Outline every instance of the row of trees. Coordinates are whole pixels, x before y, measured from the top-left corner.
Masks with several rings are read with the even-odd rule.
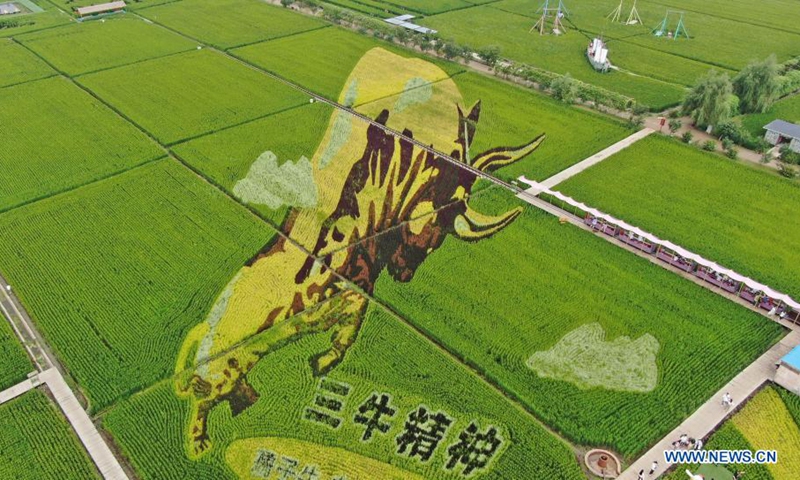
[[[697,126],[708,128],[709,134],[714,126],[725,122],[739,113],[762,113],[769,109],[780,96],[782,92],[783,82],[781,76],[781,68],[774,55],[763,61],[750,63],[731,80],[727,73],[721,73],[713,69],[700,79],[695,86],[686,96],[683,105],[683,112],[691,116]]]

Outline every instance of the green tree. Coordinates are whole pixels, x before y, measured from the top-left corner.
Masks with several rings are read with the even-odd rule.
[[[498,46],[488,46],[480,49],[476,52],[479,56],[485,63],[491,67],[494,67],[498,62],[500,60],[501,50]]]
[[[740,108],[743,113],[761,113],[767,110],[776,100],[779,96],[782,88],[782,81],[780,73],[780,69],[775,56],[771,55],[765,61],[751,63],[737,74],[733,80],[733,86],[734,92],[740,100]]]
[[[577,96],[577,86],[569,73],[568,73],[552,81],[550,87],[553,91],[554,98],[566,103],[574,103]]]
[[[733,87],[727,74],[721,74],[712,68],[708,74],[700,78],[697,83],[684,99],[683,112],[691,116],[697,126],[710,127],[728,119],[733,115],[738,102],[736,97],[733,93]]]

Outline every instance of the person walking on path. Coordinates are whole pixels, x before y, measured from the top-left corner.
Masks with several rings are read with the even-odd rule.
[[[644,480],[644,469],[641,469],[638,474],[638,480]]]
[[[651,468],[649,472],[649,475],[652,476],[657,469],[658,467],[658,463],[657,461],[653,461]]]
[[[722,406],[726,408],[726,409],[730,408],[733,404],[733,402],[729,392],[727,392],[723,395],[722,402]]]

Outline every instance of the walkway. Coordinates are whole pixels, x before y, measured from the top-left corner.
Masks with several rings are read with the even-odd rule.
[[[558,184],[595,165],[655,132],[652,128],[645,128],[618,142],[582,161],[572,166],[549,178],[540,183],[544,188],[551,189]]]
[[[680,425],[624,471],[618,479],[623,480],[637,480],[638,472],[643,469],[648,472],[653,461],[658,460],[659,468],[653,476],[646,476],[648,480],[658,478],[672,465],[665,462],[663,451],[673,448],[671,444],[679,438],[684,433],[693,438],[705,438],[723,422],[732,410],[723,408],[720,400],[725,392],[729,392],[735,404],[749,397],[763,384],[774,377],[775,363],[793,348],[800,345],[800,330],[794,330],[739,374]]]
[[[82,407],[58,370],[51,368],[39,374],[39,379],[47,385],[56,401],[70,423],[103,477],[107,480],[128,480],[127,476],[114,455],[99,433],[95,425]]]
[[[0,392],[0,405],[1,405],[29,391],[39,385],[39,380],[34,376],[23,381],[7,389]]]
[[[128,480],[128,476],[86,412],[64,379],[56,363],[48,352],[41,337],[22,306],[12,296],[4,278],[0,275],[0,311],[8,319],[17,335],[34,361],[40,373],[0,393],[0,404],[17,397],[43,383],[47,386],[102,476],[107,480]]]

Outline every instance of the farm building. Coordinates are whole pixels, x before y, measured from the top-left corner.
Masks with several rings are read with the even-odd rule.
[[[800,347],[796,347],[781,359],[778,365],[778,369],[775,376],[775,382],[792,392],[800,395]]]
[[[97,15],[122,11],[126,7],[126,3],[123,1],[116,1],[114,2],[106,3],[83,7],[79,7],[75,9],[76,14],[81,18]]]
[[[800,153],[800,125],[795,124],[781,120],[775,120],[764,127],[766,131],[765,140],[772,145],[788,144],[790,149],[796,152]]]
[[[0,5],[0,15],[7,15],[16,14],[21,12],[20,8],[14,3],[4,3]]]

